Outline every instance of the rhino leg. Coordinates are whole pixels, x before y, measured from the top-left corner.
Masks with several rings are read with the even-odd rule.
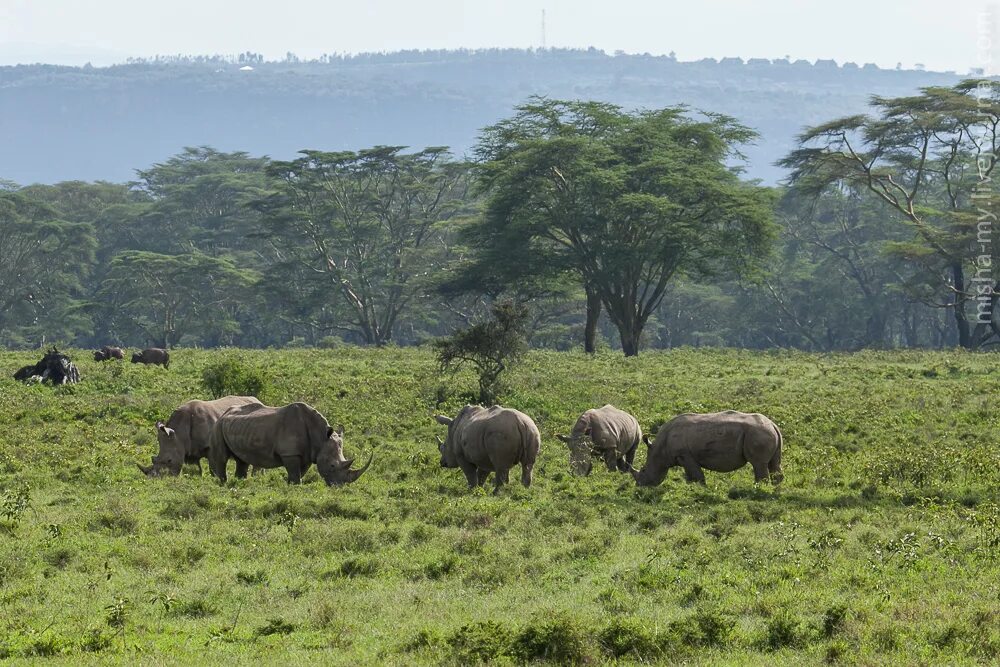
[[[249,467],[249,464],[243,461],[237,459],[236,465],[236,469],[235,474],[238,479],[246,479]]]
[[[609,472],[615,472],[618,468],[618,459],[617,450],[613,449],[606,449],[603,453],[603,457],[607,468]]]
[[[480,486],[485,486],[486,483],[490,474],[490,471],[482,469],[477,469],[477,484]]]
[[[292,456],[290,457],[282,457],[282,463],[287,472],[289,484],[297,484],[301,483],[302,470],[301,467],[301,457]]]
[[[696,482],[704,485],[706,482],[704,474],[700,466],[689,456],[684,455],[679,458],[679,462],[684,468],[686,480],[689,482]]]
[[[779,485],[783,480],[783,474],[780,463],[781,458],[779,449],[767,464],[770,480],[775,485]]]
[[[621,462],[619,462],[619,470],[622,472],[626,472],[632,468],[638,447],[638,441],[624,454],[625,466],[621,466]]]
[[[522,468],[521,481],[522,485],[526,488],[530,488],[532,477],[533,465],[527,464],[522,464]]]
[[[501,487],[509,483],[509,469],[498,468],[495,472],[494,485],[494,495],[499,495]]]
[[[466,477],[469,489],[473,489],[480,484],[480,477],[478,468],[473,464],[463,459],[459,459],[458,463],[460,468]]]
[[[755,483],[760,483],[769,480],[769,471],[767,462],[763,461],[751,461],[751,465],[753,469]]]
[[[228,449],[224,446],[218,447],[214,446],[210,449],[208,459],[210,472],[224,484],[227,480],[227,466],[229,455]]]

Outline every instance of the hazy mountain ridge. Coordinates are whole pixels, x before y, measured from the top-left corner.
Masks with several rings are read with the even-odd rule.
[[[601,99],[628,107],[653,108],[681,103],[734,116],[762,133],[758,144],[747,149],[749,175],[774,183],[783,173],[772,165],[792,147],[793,138],[804,126],[863,111],[871,95],[905,95],[927,85],[950,85],[964,77],[955,74],[805,62],[726,59],[680,62],[667,56],[608,55],[596,50],[506,50],[434,51],[325,57],[318,61],[262,62],[254,53],[235,58],[163,58],[103,68],[27,65],[0,68],[0,178],[22,183],[80,179],[129,180],[134,170],[164,159],[187,145],[206,145],[284,158],[303,148],[354,149],[377,144],[448,145],[461,155],[474,143],[479,128],[509,114],[512,106],[535,94],[561,98]]]

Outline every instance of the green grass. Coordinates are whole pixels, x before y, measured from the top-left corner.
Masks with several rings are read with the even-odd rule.
[[[327,489],[312,470],[301,487],[288,487],[282,469],[222,486],[187,469],[180,478],[148,480],[134,467],[155,452],[154,424],[185,399],[207,397],[200,385],[201,370],[225,353],[178,349],[169,369],[92,362],[84,351],[73,352],[85,380],[76,387],[56,388],[16,384],[8,377],[34,353],[0,353],[0,656],[21,660],[50,655],[67,664],[467,664],[481,662],[757,664],[995,664],[1000,658],[1000,419],[997,356],[956,353],[903,352],[838,355],[681,350],[626,359],[617,354],[532,353],[515,375],[505,404],[532,415],[544,435],[533,488],[512,484],[500,498],[467,489],[461,472],[439,468],[433,412],[455,413],[475,387],[473,376],[439,377],[431,353],[420,349],[248,351],[244,355],[268,371],[271,404],[305,400],[345,428],[348,457],[375,447],[375,464],[357,485]],[[630,478],[596,467],[589,479],[570,476],[566,451],[553,435],[569,428],[581,410],[607,402],[635,413],[646,429],[680,412],[730,408],[769,414],[783,429],[785,483],[778,491],[753,485],[749,467],[731,474],[707,473],[708,487],[685,484],[675,469],[660,488],[638,490]]]

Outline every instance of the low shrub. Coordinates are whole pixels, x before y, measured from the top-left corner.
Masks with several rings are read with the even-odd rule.
[[[202,386],[216,399],[230,395],[253,396],[263,401],[269,389],[269,384],[263,370],[258,367],[242,356],[230,356],[220,361],[211,364],[205,367],[202,372]]]

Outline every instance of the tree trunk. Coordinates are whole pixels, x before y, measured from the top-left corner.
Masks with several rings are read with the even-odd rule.
[[[644,322],[640,322],[635,318],[629,317],[622,322],[618,327],[623,352],[626,357],[638,356],[639,350],[639,343],[642,331],[644,326]]]
[[[964,292],[964,271],[961,263],[957,262],[952,265],[953,287],[954,292],[953,303],[953,308],[959,344],[963,349],[971,349],[973,345],[972,338],[965,308],[965,301],[961,294]]]
[[[588,288],[586,290],[587,297],[586,312],[585,336],[584,345],[586,354],[594,354],[596,351],[596,345],[597,327],[601,312],[602,305],[600,297],[596,291]]]

